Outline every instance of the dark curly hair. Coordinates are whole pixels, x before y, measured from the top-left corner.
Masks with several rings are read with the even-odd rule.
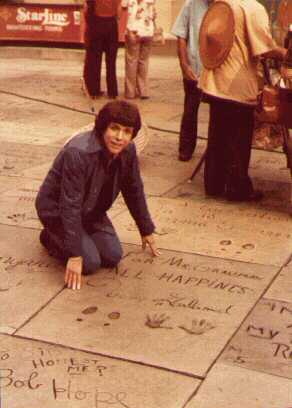
[[[139,111],[137,106],[124,100],[119,100],[110,102],[103,106],[96,117],[94,130],[96,135],[99,140],[103,143],[103,137],[104,133],[109,125],[113,122],[118,123],[124,126],[134,127],[132,140],[136,136],[141,127],[141,119]]]

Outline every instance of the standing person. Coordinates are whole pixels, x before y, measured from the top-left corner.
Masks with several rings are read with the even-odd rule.
[[[208,8],[208,0],[186,0],[176,20],[172,29],[172,33],[177,37],[177,51],[183,78],[184,95],[184,109],[181,121],[179,140],[179,160],[184,161],[188,161],[191,159],[196,146],[197,140],[198,112],[199,106],[201,99],[201,92],[198,87],[198,78],[201,71],[201,63],[199,53],[199,29],[204,15]]]
[[[118,96],[118,88],[116,70],[116,61],[118,49],[118,20],[120,16],[120,0],[86,0],[85,5],[85,51],[84,76],[84,80],[87,91],[90,96],[95,99],[103,95],[101,88],[101,76],[102,56],[105,52],[106,72],[106,80],[108,96],[113,99]]]
[[[276,22],[278,30],[279,30],[277,34],[279,42],[279,43],[283,44],[286,36],[287,32],[289,29],[290,24],[292,24],[292,1],[290,0],[280,0],[280,3],[278,7],[277,14]]]
[[[127,9],[128,13],[128,18],[125,37],[125,98],[132,99],[138,97],[142,99],[149,99],[149,80],[148,76],[149,60],[151,50],[154,31],[154,22],[156,17],[155,0],[122,0],[122,8]]]
[[[251,146],[254,127],[254,109],[257,103],[258,88],[257,65],[259,58],[275,58],[283,61],[286,50],[275,45],[271,35],[268,16],[264,7],[255,0],[225,0],[214,2],[204,17],[201,27],[200,38],[200,54],[204,68],[200,76],[199,85],[203,91],[206,99],[210,105],[210,117],[204,179],[206,194],[214,197],[223,196],[232,201],[239,201],[260,200],[263,195],[261,191],[254,190],[248,171],[251,152]]]
[[[135,146],[131,142],[136,136],[141,126],[140,114],[136,106],[124,101],[113,101],[105,105],[99,112],[96,118],[94,130],[75,135],[60,151],[40,188],[36,201],[36,207],[38,215],[44,227],[40,236],[41,243],[46,247],[50,254],[66,263],[65,276],[65,282],[70,289],[81,289],[81,274],[89,274],[94,272],[100,267],[113,267],[118,264],[122,256],[122,250],[120,242],[112,224],[106,214],[121,191],[127,206],[138,227],[141,237],[143,250],[148,244],[154,257],[159,255],[153,236],[154,226],[147,207]]]

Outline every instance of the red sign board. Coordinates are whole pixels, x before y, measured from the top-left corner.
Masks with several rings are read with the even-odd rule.
[[[0,5],[0,40],[18,40],[51,41],[62,42],[79,43],[83,41],[82,36],[82,6],[68,5],[51,5],[27,4],[16,4],[12,5]]]
[[[22,3],[20,4],[12,4],[0,5],[0,40],[16,40],[39,41],[73,43],[83,43],[83,7],[80,5],[58,5],[26,4]],[[123,10],[119,24],[119,40],[124,42],[124,34],[127,18],[127,12]]]

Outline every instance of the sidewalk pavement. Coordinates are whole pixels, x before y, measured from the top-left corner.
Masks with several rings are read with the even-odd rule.
[[[202,104],[200,111],[199,142],[193,159],[185,164],[177,160],[177,139],[183,101],[182,81],[176,56],[153,55],[150,68],[151,96],[149,100],[137,101],[149,132],[150,142],[140,156],[140,161],[149,207],[157,228],[156,241],[163,254],[156,259],[141,250],[139,234],[121,198],[109,213],[123,244],[124,258],[117,269],[101,271],[84,279],[81,292],[64,289],[62,266],[47,255],[37,239],[41,228],[34,207],[34,200],[40,184],[47,172],[53,159],[66,139],[83,127],[93,122],[92,106],[81,90],[83,51],[63,51],[54,55],[26,48],[20,50],[1,48],[0,53],[0,118],[1,122],[0,135],[0,274],[0,408],[223,408],[288,408],[292,406],[291,364],[292,318],[292,233],[290,191],[291,182],[283,153],[253,150],[250,171],[256,186],[266,193],[261,203],[233,203],[208,198],[204,195],[202,171],[189,183],[189,177],[205,149],[208,118],[208,108]],[[119,50],[118,62],[119,86],[123,90],[123,50]],[[95,111],[108,101],[105,97],[96,102]]]

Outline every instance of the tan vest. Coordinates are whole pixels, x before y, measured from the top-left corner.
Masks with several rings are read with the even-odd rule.
[[[200,77],[199,86],[206,94],[251,105],[255,105],[258,92],[257,59],[256,57],[276,47],[270,31],[268,15],[264,7],[255,0],[223,0],[232,7],[235,20],[235,37],[233,45],[228,56],[221,66],[213,70],[209,70],[204,68]]]

